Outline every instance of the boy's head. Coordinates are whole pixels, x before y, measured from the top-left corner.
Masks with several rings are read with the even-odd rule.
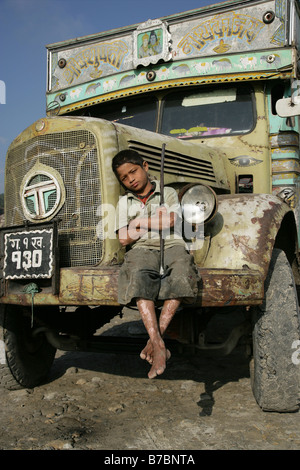
[[[112,167],[113,171],[120,182],[125,188],[137,193],[143,193],[151,184],[148,174],[148,166],[147,162],[143,160],[139,153],[133,150],[128,149],[119,152],[113,159],[112,163]]]
[[[131,163],[143,167],[144,163],[143,159],[138,152],[130,149],[126,149],[121,151],[115,155],[112,161],[112,169],[118,179],[119,179],[118,172],[117,174],[117,169],[122,165],[126,163]]]

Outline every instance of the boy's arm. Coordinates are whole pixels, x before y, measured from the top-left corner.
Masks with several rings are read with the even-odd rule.
[[[165,230],[174,226],[177,218],[177,214],[173,212],[169,213],[165,207],[158,207],[154,216],[150,217],[139,217],[134,219],[126,226],[120,228],[118,232],[119,240],[122,246],[126,246],[132,243],[142,236],[142,235],[150,230],[154,230],[157,231],[161,230]]]
[[[122,246],[126,246],[131,244],[150,230],[156,230],[154,231],[165,230],[173,227],[180,216],[181,210],[176,191],[171,188],[165,188],[165,204],[169,209],[169,213],[166,207],[162,206],[157,207],[155,214],[153,216],[137,217],[128,223],[127,216],[127,198],[123,197],[119,202],[117,210],[117,219],[120,223],[116,229],[119,239]]]
[[[118,230],[118,235],[120,243],[122,246],[126,246],[131,244],[143,235],[146,231],[147,230],[141,230],[133,229],[131,224],[135,219],[127,226],[123,227]]]

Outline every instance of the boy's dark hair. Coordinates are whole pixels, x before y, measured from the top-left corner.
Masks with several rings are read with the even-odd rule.
[[[143,159],[137,151],[129,149],[127,149],[119,152],[115,155],[112,161],[112,169],[116,176],[117,176],[117,168],[126,163],[130,163],[138,165],[142,167],[143,167],[144,160]]]

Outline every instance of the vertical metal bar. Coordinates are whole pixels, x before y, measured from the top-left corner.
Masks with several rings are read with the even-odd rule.
[[[160,206],[164,206],[164,166],[165,150],[166,144],[162,145],[161,159],[160,180]],[[160,230],[160,275],[163,276],[164,272],[164,241],[163,237],[162,230]]]

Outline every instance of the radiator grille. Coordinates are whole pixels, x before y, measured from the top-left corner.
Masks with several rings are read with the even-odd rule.
[[[6,222],[7,226],[23,224],[25,219],[19,194],[21,183],[24,177],[37,162],[53,168],[60,173],[65,186],[66,196],[66,201],[57,216],[61,219],[59,227],[60,265],[64,267],[96,265],[102,258],[102,242],[96,235],[96,226],[99,235],[100,216],[96,214],[101,201],[101,185],[97,155],[96,141],[93,134],[88,131],[81,130],[37,136],[15,148],[8,153],[6,172]]]
[[[203,180],[209,184],[212,184],[216,182],[213,167],[211,162],[200,159],[166,149],[165,153],[164,168],[164,173],[176,176],[180,176],[196,178]],[[130,149],[138,151],[143,158],[149,163],[149,170],[160,171],[161,159],[161,148],[147,144],[132,140],[129,140],[129,147]]]

